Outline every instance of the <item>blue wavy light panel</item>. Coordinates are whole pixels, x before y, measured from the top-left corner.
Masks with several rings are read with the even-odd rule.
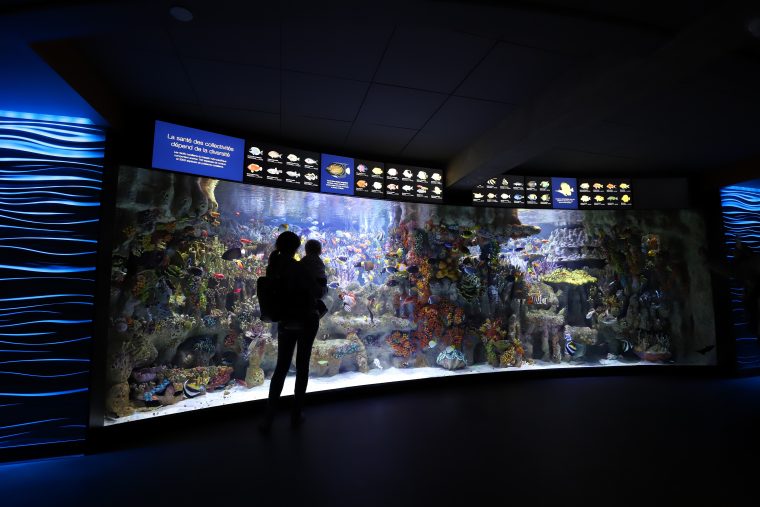
[[[0,111],[0,449],[84,440],[88,416],[88,396],[97,242],[105,138],[104,131],[86,119]]]
[[[729,260],[733,259],[736,242],[740,241],[755,252],[760,252],[760,188],[754,188],[748,185],[733,185],[721,189],[721,200],[727,255]],[[732,279],[730,283],[730,294],[733,330],[736,346],[736,359],[738,368],[760,368],[760,349],[755,331],[748,329],[743,303],[743,287],[739,280]]]

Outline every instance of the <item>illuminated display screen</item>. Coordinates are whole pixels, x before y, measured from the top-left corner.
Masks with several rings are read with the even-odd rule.
[[[380,162],[361,160],[355,160],[355,167],[354,194],[358,196],[363,196],[381,198],[385,198],[385,165]]]
[[[320,191],[327,193],[346,195],[353,195],[354,183],[354,160],[351,158],[327,154],[321,154],[322,165]]]
[[[240,139],[182,126],[172,124],[156,120],[155,129],[152,165],[156,168],[183,172],[209,177],[241,181],[243,160],[244,141]]]
[[[633,203],[630,180],[610,179],[582,179],[578,180],[579,207],[582,209],[613,208],[623,208],[632,207]]]
[[[327,314],[323,317],[311,359],[310,391],[458,374],[504,372],[519,369],[573,368],[646,364],[713,364],[715,356],[698,351],[715,343],[708,273],[702,255],[705,231],[698,214],[687,211],[627,211],[622,223],[615,222],[620,211],[579,212],[575,210],[493,209],[350,197],[220,181],[131,167],[120,168],[111,268],[107,425],[225,404],[266,398],[277,354],[277,337],[271,325],[261,322],[255,288],[277,235],[285,229],[321,242],[328,276]],[[329,174],[354,186],[353,163],[322,155],[321,165],[346,163],[346,168],[334,167]],[[418,180],[403,181],[405,166],[386,166],[386,178],[395,167],[398,184],[419,185]],[[161,188],[173,189],[173,200],[162,200]],[[293,393],[289,379],[284,394]]]

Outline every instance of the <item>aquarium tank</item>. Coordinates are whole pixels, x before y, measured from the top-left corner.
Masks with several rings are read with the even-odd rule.
[[[699,215],[687,210],[526,210],[411,203],[279,189],[123,165],[119,171],[111,257],[107,364],[106,425],[266,397],[277,354],[277,328],[260,320],[255,288],[277,235],[286,230],[321,241],[328,274],[327,314],[322,318],[311,358],[309,391],[313,391],[432,377],[560,368],[619,367],[634,365],[714,365],[715,343],[710,283],[704,253],[705,230]],[[290,375],[284,393],[292,393],[294,378]]]

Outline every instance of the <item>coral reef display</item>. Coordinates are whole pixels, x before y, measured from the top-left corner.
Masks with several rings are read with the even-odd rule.
[[[539,368],[649,362],[691,364],[713,363],[715,356],[698,352],[714,344],[709,280],[702,252],[704,229],[698,215],[687,211],[591,211],[490,209],[394,202],[282,190],[129,167],[120,168],[112,254],[107,365],[106,410],[112,419],[155,415],[170,407],[201,406],[199,400],[240,399],[246,392],[265,392],[277,358],[277,328],[260,320],[255,282],[263,273],[276,236],[285,230],[322,242],[329,289],[324,301],[328,311],[321,321],[310,362],[310,373],[316,380],[343,377],[381,380],[394,372],[437,371],[452,373],[526,367]]]

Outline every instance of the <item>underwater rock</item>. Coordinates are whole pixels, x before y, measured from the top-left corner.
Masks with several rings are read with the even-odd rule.
[[[450,346],[440,353],[436,359],[436,363],[440,366],[448,370],[464,369],[467,365],[465,359],[464,354],[453,347]]]
[[[592,345],[597,343],[598,331],[595,329],[587,327],[576,327],[568,325],[569,326],[565,326],[565,331],[571,335],[573,341],[577,343],[582,343]]]
[[[249,362],[245,377],[245,382],[248,388],[256,387],[263,384],[265,379],[265,375],[264,371],[261,367],[261,357],[255,353],[249,355]]]
[[[125,417],[133,414],[135,410],[131,405],[129,400],[130,388],[128,383],[123,382],[111,386],[106,396],[105,409],[107,413],[116,415],[118,417]]]
[[[356,334],[352,333],[345,339],[332,339],[315,341],[312,351],[310,362],[310,376],[333,376],[343,371],[358,371],[364,373],[369,372],[367,353],[364,345],[358,338]]]
[[[552,350],[558,347],[557,336],[562,336],[561,328],[565,325],[565,316],[563,312],[555,313],[546,310],[526,311],[524,325],[522,326],[523,334],[521,337],[521,342],[526,343],[530,343],[533,354],[528,358],[537,358],[547,361],[552,360]]]
[[[216,353],[216,343],[217,339],[215,335],[202,335],[191,337],[184,341],[178,348],[173,360],[174,364],[181,368],[190,368],[202,366],[209,366],[213,357]]]
[[[140,369],[133,370],[131,377],[136,383],[145,383],[153,381],[156,377],[157,373],[157,368],[142,368]]]

